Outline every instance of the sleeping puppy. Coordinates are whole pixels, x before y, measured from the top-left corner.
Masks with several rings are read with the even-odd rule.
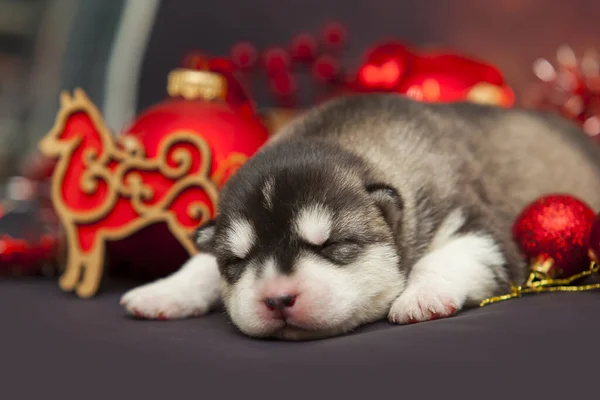
[[[386,318],[393,323],[402,324],[447,317],[490,296],[509,291],[510,281],[521,282],[527,268],[511,235],[512,222],[525,205],[540,196],[561,191],[578,197],[600,210],[600,154],[595,144],[571,123],[553,115],[514,109],[502,109],[469,103],[431,104],[416,102],[395,94],[372,94],[340,98],[313,109],[284,128],[230,179],[220,194],[219,214],[214,220],[198,229],[195,237],[200,252],[173,275],[125,293],[121,302],[130,313],[150,319],[172,319],[204,314],[221,300],[234,325],[249,336],[299,340],[344,334],[361,325]]]

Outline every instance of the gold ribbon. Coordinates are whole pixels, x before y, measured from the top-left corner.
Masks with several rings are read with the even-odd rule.
[[[592,262],[589,269],[580,273],[564,279],[554,279],[549,277],[541,271],[548,270],[548,264],[543,265],[546,268],[533,268],[525,284],[517,286],[511,283],[511,292],[504,295],[492,297],[485,299],[480,303],[480,307],[510,299],[520,297],[525,294],[551,292],[576,292],[587,291],[596,289],[600,289],[600,283],[583,285],[572,285],[572,283],[596,273],[600,270],[600,265]],[[552,262],[553,261],[550,260],[545,263]]]

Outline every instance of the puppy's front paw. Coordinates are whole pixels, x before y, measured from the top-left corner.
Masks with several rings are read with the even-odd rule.
[[[120,303],[129,313],[140,318],[153,319],[178,319],[202,315],[208,312],[219,300],[219,287],[220,277],[216,260],[211,254],[197,254],[191,258],[182,266],[180,270],[167,277],[131,290],[122,297]]]
[[[390,310],[388,317],[391,322],[399,324],[413,323],[448,317],[454,314],[462,308],[463,301],[455,294],[453,294],[451,290],[447,290],[442,283],[430,282],[431,283],[409,287],[395,300]]]
[[[177,281],[162,280],[144,285],[131,290],[123,295],[119,303],[126,309],[128,313],[139,318],[167,320],[170,319],[179,319],[203,315],[209,310],[210,302],[202,298],[202,293],[193,293],[185,288],[180,286]]]

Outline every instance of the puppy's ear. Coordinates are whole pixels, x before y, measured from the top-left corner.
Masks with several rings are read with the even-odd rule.
[[[197,249],[202,252],[212,252],[216,227],[216,221],[217,220],[213,219],[197,228],[193,235],[193,239]]]
[[[366,189],[369,194],[379,209],[382,215],[392,230],[395,232],[401,221],[404,207],[403,201],[397,190],[392,187],[391,186],[379,183],[366,185]]]

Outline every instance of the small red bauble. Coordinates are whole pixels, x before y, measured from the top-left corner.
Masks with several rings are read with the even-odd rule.
[[[568,278],[589,268],[588,241],[595,213],[586,203],[572,196],[560,194],[555,194],[542,197],[529,204],[518,216],[513,226],[513,236],[528,260],[532,262],[539,262],[550,259],[554,262],[548,274],[550,278]]]
[[[318,44],[316,38],[312,35],[307,33],[303,33],[295,36],[292,40],[290,48],[290,52],[292,57],[295,61],[304,62],[309,62],[313,61],[316,57]]]

